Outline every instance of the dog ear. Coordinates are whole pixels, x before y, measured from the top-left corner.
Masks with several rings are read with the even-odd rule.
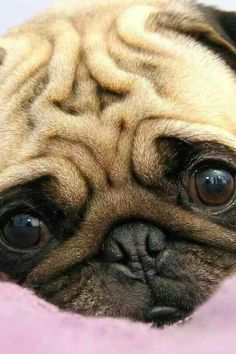
[[[215,14],[215,17],[219,24],[226,34],[233,45],[236,46],[236,12],[230,12],[218,10],[214,10]]]
[[[220,54],[231,67],[236,71],[236,57],[235,59],[236,51],[236,12],[225,11],[211,7],[200,5],[205,21],[206,26],[209,26],[211,34],[208,38],[208,42],[205,42],[211,49]]]
[[[231,12],[219,11],[218,13],[218,17],[219,21],[227,34],[228,34],[234,44],[236,45],[236,12]]]
[[[233,46],[235,46],[234,47],[236,51],[236,12],[227,11],[221,10],[215,8],[202,5],[200,5],[201,8],[203,12],[206,22],[225,40]]]
[[[156,18],[156,28],[168,28],[184,34],[192,38],[206,46],[222,57],[232,67],[236,70],[236,12],[228,12],[209,6],[188,2],[186,7],[182,6],[187,2],[179,2],[173,1],[164,14],[160,13]]]

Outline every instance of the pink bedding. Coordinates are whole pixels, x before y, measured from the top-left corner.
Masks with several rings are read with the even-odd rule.
[[[219,292],[209,303],[204,305],[196,312],[191,321],[183,325],[176,325],[163,330],[152,329],[150,326],[126,321],[110,319],[89,319],[59,311],[55,308],[36,297],[28,291],[11,284],[0,283],[0,354],[7,354],[137,354],[168,354],[213,353],[232,354],[236,353],[236,277],[226,282]]]

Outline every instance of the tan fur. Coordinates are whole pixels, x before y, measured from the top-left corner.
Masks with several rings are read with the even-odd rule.
[[[112,222],[130,215],[153,220],[159,223],[165,222],[177,229],[194,230],[195,240],[205,242],[209,245],[221,246],[229,251],[236,251],[235,237],[228,231],[201,216],[197,216],[170,206],[153,193],[137,186],[132,179],[130,167],[132,161],[138,175],[148,183],[161,166],[154,145],[159,136],[177,136],[190,141],[216,141],[236,151],[235,133],[236,99],[236,83],[235,74],[222,58],[187,34],[191,31],[202,33],[214,43],[232,55],[236,54],[236,48],[211,27],[192,1],[140,0],[128,0],[120,2],[90,2],[85,6],[71,6],[67,9],[60,4],[22,26],[14,29],[0,40],[1,54],[0,79],[0,113],[1,127],[0,192],[48,174],[55,178],[54,192],[60,202],[78,209],[82,208],[88,196],[88,185],[93,191],[93,198],[79,234],[64,244],[60,253],[57,249],[33,272],[33,277],[39,280],[86,258],[97,250]],[[163,12],[175,14],[175,19],[169,29],[160,16]]]

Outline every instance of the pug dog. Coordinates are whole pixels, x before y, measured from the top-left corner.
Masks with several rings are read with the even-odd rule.
[[[89,316],[109,316],[153,323],[159,326],[176,322],[189,316],[201,304],[214,294],[224,279],[236,271],[236,22],[236,14],[215,9],[187,0],[102,0],[85,2],[77,0],[68,4],[60,3],[23,25],[13,29],[0,40],[0,152],[0,271],[5,278],[32,289],[40,296],[62,309]]]

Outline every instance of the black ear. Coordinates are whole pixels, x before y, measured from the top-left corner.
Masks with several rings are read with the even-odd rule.
[[[226,11],[211,7],[203,5],[199,5],[204,15],[206,22],[210,24],[215,30],[233,45],[236,46],[236,12],[231,11],[233,12]]]
[[[236,12],[229,12],[225,11],[215,10],[215,15],[218,22],[221,27],[222,27],[226,34],[234,45],[236,46]]]
[[[236,69],[236,12],[228,12],[213,7],[200,4],[194,1],[184,0],[170,0],[167,4],[166,9],[155,15],[150,23],[153,31],[161,28],[162,27],[182,33],[193,38],[222,57],[235,71]]]
[[[236,12],[229,12],[212,7],[200,4],[195,4],[195,8],[190,6],[190,10],[186,10],[185,16],[182,15],[177,11],[171,24],[171,27],[194,38],[225,59],[226,62],[236,71]],[[193,5],[195,3],[189,2]],[[171,18],[169,17],[169,23]]]
[[[210,45],[211,49],[212,49],[219,53],[234,70],[236,70],[236,12],[226,11],[211,7],[203,5],[199,5],[205,19],[205,21],[225,42],[229,44],[228,49],[225,46],[225,50],[222,50],[222,48],[217,48]],[[231,46],[231,51],[230,49]]]

